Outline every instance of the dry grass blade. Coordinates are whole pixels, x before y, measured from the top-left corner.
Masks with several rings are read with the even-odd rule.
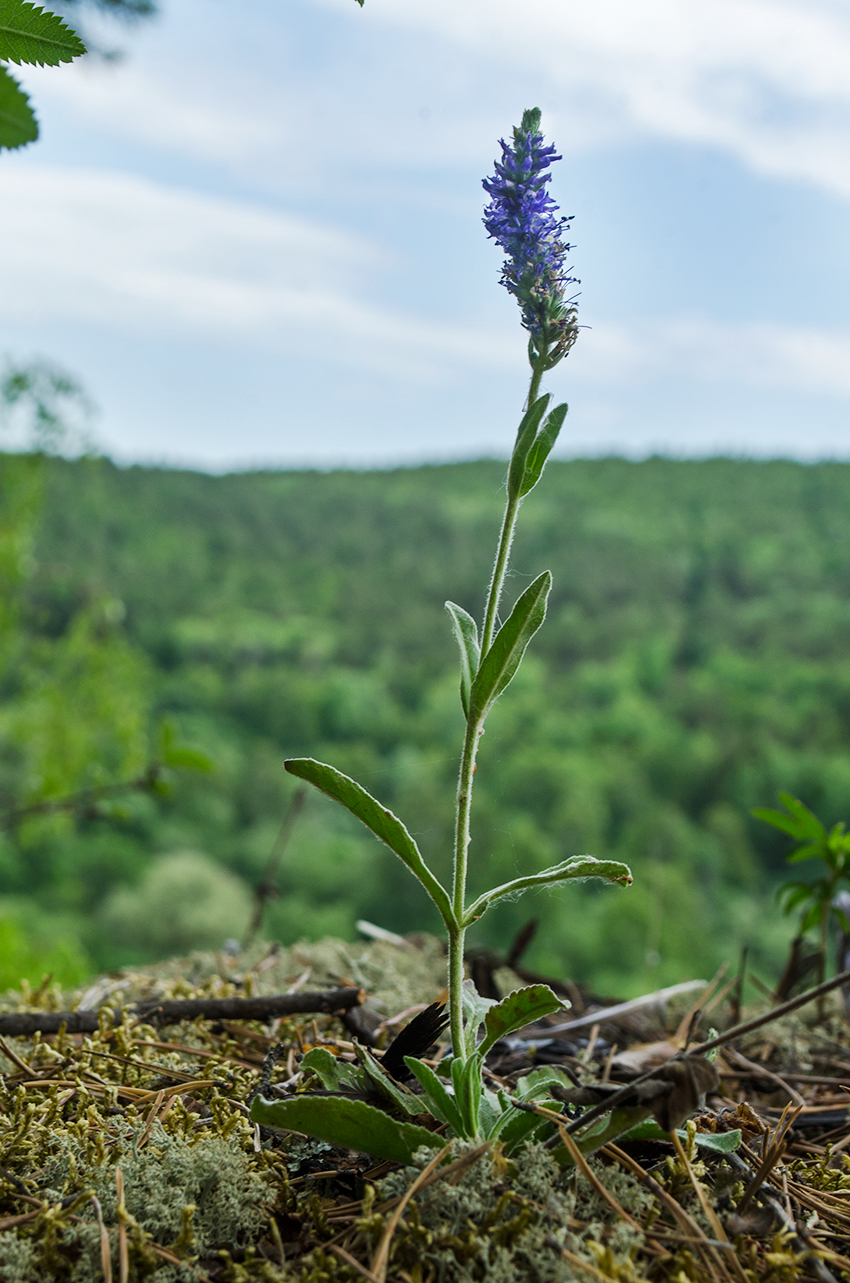
[[[367,1279],[371,1283],[379,1283],[375,1275],[366,1267],[338,1244],[331,1243],[326,1245],[326,1250],[331,1252],[363,1278]]]
[[[31,1075],[32,1071],[30,1067],[18,1056],[8,1044],[4,1038],[0,1037],[0,1050],[6,1058],[18,1068],[28,1075]]]
[[[562,1140],[578,1169],[602,1199],[609,1204],[623,1221],[642,1233],[642,1228],[621,1206],[605,1187],[591,1169],[586,1159],[571,1136],[567,1132],[561,1120],[558,1125]],[[553,1113],[551,1117],[558,1118]]]
[[[728,1274],[723,1267],[717,1252],[698,1224],[670,1194],[632,1158],[614,1144],[610,1142],[602,1151],[610,1154],[645,1185],[659,1202],[663,1203],[688,1236],[694,1238],[712,1278],[717,1279],[717,1267],[719,1266],[722,1277],[728,1279]]]
[[[561,1254],[566,1261],[576,1268],[595,1278],[603,1281],[603,1283],[611,1283],[611,1276],[603,1272],[596,1267],[568,1249],[559,1245],[553,1240],[549,1240],[551,1246],[555,1247]]]
[[[734,1049],[726,1047],[724,1051],[724,1055],[733,1059],[736,1064],[754,1074],[773,1082],[788,1094],[793,1104],[803,1108],[806,1104],[804,1097],[784,1078],[769,1069],[750,1060]]]
[[[104,1279],[104,1283],[112,1283],[111,1251],[108,1232],[103,1220],[102,1211],[99,1200],[93,1195],[92,1200],[99,1227],[101,1252],[101,1261]]]
[[[705,1215],[714,1232],[716,1239],[728,1245],[728,1238],[724,1229],[709,1201],[702,1185],[698,1180],[678,1135],[674,1129],[670,1135],[680,1161],[683,1165],[696,1194]],[[736,1255],[732,1255],[730,1264],[740,1283],[747,1283],[743,1269]],[[726,1258],[720,1258],[724,1271]]]
[[[150,1135],[155,1122],[166,1096],[165,1090],[161,1090],[158,1094],[149,1112],[145,1127],[139,1139],[137,1146],[137,1150],[142,1148],[146,1143]]]
[[[746,1190],[736,1210],[739,1216],[743,1214],[766,1179],[769,1179],[771,1172],[784,1151],[787,1134],[801,1111],[802,1105],[792,1112],[790,1104],[785,1109],[771,1140],[765,1144],[764,1155],[756,1171],[754,1178]]]
[[[128,1283],[129,1277],[129,1256],[126,1223],[125,1224],[126,1210],[124,1199],[124,1180],[120,1167],[116,1166],[115,1177],[117,1196],[118,1237],[119,1283]]]
[[[448,1144],[433,1158],[412,1183],[399,1202],[385,1229],[371,1265],[371,1275],[379,1283],[385,1283],[391,1241],[406,1206],[415,1193],[425,1185],[431,1175],[450,1152],[452,1144]]]

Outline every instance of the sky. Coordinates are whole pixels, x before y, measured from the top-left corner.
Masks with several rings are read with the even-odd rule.
[[[550,376],[547,388],[570,406],[558,454],[850,458],[850,0],[364,0],[162,0],[157,20],[99,29],[98,39],[125,51],[119,62],[88,58],[68,67],[21,70],[41,123],[41,140],[0,160],[0,351],[11,363],[46,358],[80,378],[98,411],[92,434],[115,459],[221,470],[257,466],[386,466],[509,454],[527,385],[525,341],[516,304],[498,284],[501,255],[482,227],[482,179],[526,106],[542,108],[544,132],[562,153],[550,190],[571,222],[582,331],[571,356]]]

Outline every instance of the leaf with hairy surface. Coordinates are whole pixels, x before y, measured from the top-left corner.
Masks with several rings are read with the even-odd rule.
[[[474,619],[462,608],[447,600],[445,607],[451,616],[453,630],[457,641],[460,654],[461,673],[460,690],[462,706],[465,716],[469,717],[470,697],[471,687],[478,669],[480,653],[477,625]]]
[[[399,857],[427,890],[447,925],[453,924],[453,914],[447,893],[426,864],[413,838],[400,820],[353,780],[331,766],[309,759],[288,759],[283,765],[288,772],[310,783],[347,808]]]
[[[570,880],[581,880],[589,878],[600,878],[626,886],[633,882],[631,871],[626,865],[616,861],[599,860],[591,856],[577,856],[536,874],[518,878],[484,893],[467,909],[464,919],[464,925],[469,925],[483,914],[494,901],[505,896],[520,894],[529,889],[551,885]]]
[[[478,1053],[484,1057],[499,1039],[569,1005],[557,997],[547,985],[539,984],[515,990],[488,1010],[484,1019],[485,1035],[478,1048]]]
[[[481,663],[471,690],[470,701],[470,717],[481,719],[514,677],[529,642],[544,622],[548,597],[552,584],[551,572],[545,571],[529,586],[516,602],[509,617],[499,630]]]
[[[422,1146],[438,1149],[444,1145],[443,1138],[418,1125],[394,1119],[381,1110],[360,1101],[337,1097],[304,1094],[279,1101],[271,1101],[257,1095],[252,1102],[250,1116],[252,1121],[268,1127],[297,1132],[333,1144],[353,1149],[405,1165],[412,1163],[415,1151]]]

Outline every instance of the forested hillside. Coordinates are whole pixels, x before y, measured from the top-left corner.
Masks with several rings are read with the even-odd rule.
[[[515,553],[511,597],[547,566],[556,580],[548,618],[519,676],[490,719],[477,774],[471,889],[584,852],[628,861],[636,878],[632,889],[575,887],[505,905],[482,924],[483,938],[501,946],[532,913],[542,921],[531,962],[621,992],[707,973],[747,942],[767,977],[791,934],[771,902],[787,849],[781,837],[749,817],[749,810],[791,790],[831,822],[850,814],[850,465],[609,459],[550,464],[547,481],[526,503]],[[286,755],[315,755],[351,772],[405,820],[436,867],[448,867],[454,780],[462,731],[454,646],[443,604],[446,597],[479,614],[502,504],[504,464],[485,462],[384,472],[201,474],[115,465],[98,460],[52,461],[22,611],[31,639],[61,639],[96,601],[119,631],[127,671],[152,719],[170,716],[182,739],[213,758],[214,772],[182,774],[167,799],[131,794],[121,808],[10,827],[0,854],[0,897],[24,921],[59,924],[84,965],[105,966],[168,952],[195,928],[169,916],[174,885],[202,883],[217,930],[238,936],[244,927],[247,892],[214,868],[230,871],[249,889],[260,877],[295,786],[281,768]],[[284,941],[331,932],[352,935],[359,916],[396,931],[437,926],[423,896],[405,869],[340,809],[311,795],[285,857],[265,930]]]

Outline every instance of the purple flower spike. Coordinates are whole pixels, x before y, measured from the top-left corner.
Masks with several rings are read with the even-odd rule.
[[[530,333],[529,354],[533,364],[540,362],[548,370],[567,354],[577,335],[575,299],[565,297],[567,286],[577,280],[567,274],[566,257],[571,248],[562,237],[571,220],[559,215],[557,206],[545,187],[552,175],[547,172],[554,161],[561,159],[554,146],[543,146],[539,108],[524,112],[520,127],[513,130],[513,144],[501,140],[502,160],[495,163],[495,175],[482,183],[491,200],[482,219],[488,233],[506,252],[500,282],[519,300],[523,325]]]

